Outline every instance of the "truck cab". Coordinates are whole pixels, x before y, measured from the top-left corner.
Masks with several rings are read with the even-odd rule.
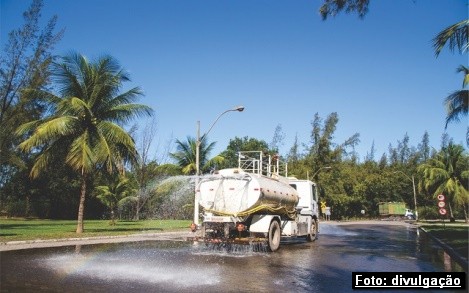
[[[296,189],[298,191],[299,199],[297,206],[297,210],[299,210],[301,214],[307,214],[313,216],[318,216],[318,195],[317,188],[316,184],[308,180],[299,180],[295,178],[289,177],[289,185]]]

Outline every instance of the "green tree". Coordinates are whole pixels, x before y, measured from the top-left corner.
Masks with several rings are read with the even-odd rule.
[[[176,142],[176,152],[170,153],[170,157],[172,157],[182,169],[183,174],[195,174],[197,169],[196,164],[196,139],[187,136],[187,140],[184,142],[177,139]],[[206,138],[201,140],[199,152],[199,159],[200,169],[201,173],[205,173],[209,171],[211,167],[222,163],[224,159],[220,154],[210,159],[209,156],[215,145],[216,142],[208,143]]]
[[[425,162],[430,156],[430,149],[431,151],[429,140],[429,135],[427,131],[425,131],[424,135],[423,135],[421,143],[418,146],[418,150],[420,158],[421,161]]]
[[[128,202],[134,202],[138,200],[137,194],[138,190],[133,187],[130,179],[124,176],[120,175],[115,178],[115,181],[108,185],[102,185],[95,187],[94,193],[99,200],[105,205],[109,208],[111,217],[111,224],[115,226],[115,211],[119,206],[124,204]]]
[[[230,139],[229,143],[225,151],[220,154],[223,158],[224,156],[224,161],[221,167],[226,168],[233,168],[238,166],[238,153],[241,151],[262,151],[265,155],[270,154],[268,145],[265,141],[252,138],[246,136],[242,138],[237,137]],[[273,154],[277,152],[272,152]]]
[[[333,142],[334,134],[339,120],[338,113],[332,112],[323,122],[317,113],[316,113],[312,122],[312,131],[311,138],[312,144],[306,157],[305,158],[311,171],[316,170],[324,166],[330,166],[335,162],[339,161],[344,151],[344,146],[349,143],[347,142],[341,145],[338,145]],[[356,142],[359,136],[355,135],[354,138],[350,139],[352,145],[356,145]]]
[[[53,59],[52,52],[54,45],[62,38],[63,32],[54,33],[57,17],[53,16],[42,29],[40,25],[41,11],[43,4],[41,0],[34,0],[28,9],[23,13],[24,25],[20,28],[11,31],[8,36],[8,41],[0,57],[0,124],[3,128],[0,132],[0,189],[16,175],[14,174],[27,167],[29,158],[17,152],[16,148],[21,138],[11,135],[18,126],[33,119],[38,119],[46,109],[46,102],[40,99],[29,98],[21,94],[24,88],[43,88],[47,85],[49,77],[48,66]]]
[[[284,143],[285,133],[283,132],[281,124],[278,124],[275,129],[274,134],[274,135],[270,144],[269,147],[270,150],[277,153],[279,152],[280,147],[282,147]]]
[[[123,82],[129,81],[129,76],[121,67],[115,59],[109,56],[103,56],[94,62],[90,62],[83,56],[72,52],[69,56],[63,57],[61,63],[53,63],[52,73],[59,90],[57,94],[42,90],[29,89],[26,94],[50,100],[55,106],[51,115],[22,125],[17,131],[18,135],[32,134],[18,146],[25,152],[41,150],[31,170],[30,177],[38,177],[46,168],[52,159],[59,159],[54,155],[66,149],[65,163],[81,175],[81,186],[76,233],[83,233],[83,219],[88,178],[98,168],[111,173],[116,171],[118,166],[122,166],[122,162],[136,161],[137,157],[137,151],[133,140],[130,136],[120,125],[139,115],[151,115],[151,110],[148,106],[131,103],[143,94],[139,88],[133,88],[123,93],[119,93]]]
[[[468,219],[467,212],[467,208],[469,201],[468,185],[469,179],[469,171],[466,169],[469,164],[469,156],[465,152],[463,146],[450,143],[437,154],[427,162],[419,166],[418,170],[422,177],[421,187],[433,193],[434,197],[440,194],[444,194],[447,198],[449,205],[451,219],[454,218],[451,204],[457,207],[462,206],[465,214],[466,222]]]

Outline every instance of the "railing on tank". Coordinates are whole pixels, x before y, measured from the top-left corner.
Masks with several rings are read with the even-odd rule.
[[[239,151],[238,154],[238,167],[246,172],[251,173],[262,175],[270,177],[282,176],[287,177],[288,173],[287,163],[280,161],[280,157],[277,155],[272,156],[270,155],[266,155],[261,151]]]

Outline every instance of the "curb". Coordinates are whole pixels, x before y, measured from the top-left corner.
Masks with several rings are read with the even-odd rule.
[[[469,260],[464,257],[461,255],[451,247],[439,239],[434,236],[423,228],[421,227],[417,227],[444,249],[444,251],[450,255],[466,272],[468,272],[469,264]]]
[[[153,238],[158,238],[168,240],[175,240],[184,239],[184,232],[178,231],[171,232],[149,233],[144,233],[124,235],[99,236],[91,237],[77,237],[69,238],[47,239],[22,240],[14,241],[0,242],[0,251],[33,248],[35,247],[24,247],[30,245],[39,245],[39,247],[48,247],[47,243],[53,246],[60,246],[75,245],[81,242],[88,242],[95,243],[104,240],[117,240],[121,239],[123,242],[130,241],[135,241],[150,240]]]
[[[70,238],[48,239],[44,239],[24,240],[12,241],[4,242],[0,242],[0,246],[7,245],[16,245],[27,244],[46,243],[50,243],[66,241],[84,241],[93,240],[110,239],[119,238],[130,237],[127,235],[123,235],[119,236],[107,236],[87,237],[80,238],[78,237],[74,238]]]

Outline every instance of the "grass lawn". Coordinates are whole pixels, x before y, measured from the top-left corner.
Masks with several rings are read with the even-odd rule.
[[[86,237],[126,235],[141,233],[146,233],[165,232],[184,229],[189,230],[190,220],[152,220],[130,221],[116,221],[116,225],[110,225],[110,220],[84,220],[84,233],[80,234],[75,233],[77,224],[76,220],[56,220],[22,219],[0,219],[0,242],[16,241],[21,240],[52,239]]]
[[[463,224],[459,225],[446,225],[438,224],[426,225],[426,224],[421,226],[429,233],[451,247],[461,255],[468,259],[469,237],[469,227]]]

